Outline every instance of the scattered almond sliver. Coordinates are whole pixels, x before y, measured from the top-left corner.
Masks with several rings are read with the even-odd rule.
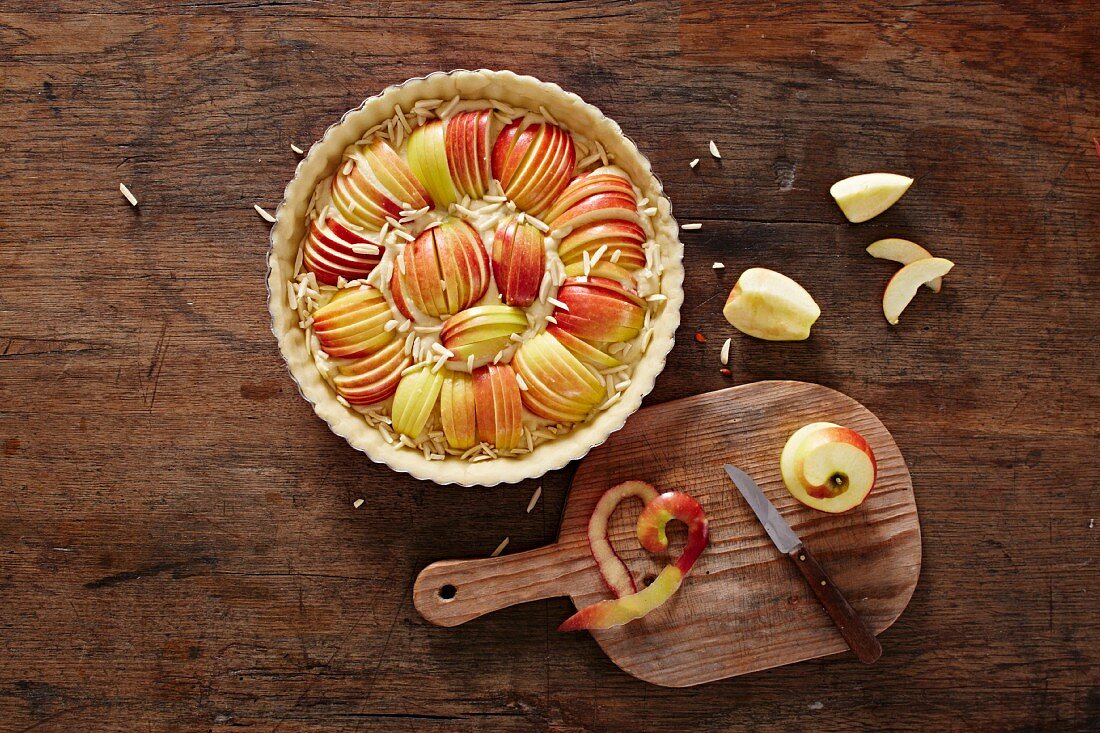
[[[702,225],[701,223],[690,223],[681,225],[681,230],[697,230],[701,229]]]
[[[507,536],[496,548],[491,554],[490,557],[496,557],[500,555],[509,543],[509,539]]]
[[[275,223],[277,219],[260,206],[258,204],[254,204],[254,209],[261,218],[270,223]]]
[[[360,508],[364,503],[364,499],[360,498],[356,499],[353,503],[353,507],[356,509]]]
[[[300,155],[304,154],[304,150],[293,143],[290,143],[290,149],[296,154]]]
[[[722,365],[724,366],[728,364],[729,354],[732,342],[732,338],[727,338],[722,347],[720,354],[720,360]]]
[[[138,200],[130,190],[124,183],[119,183],[119,189],[120,191],[130,204],[135,207],[138,205]]]
[[[535,491],[532,496],[528,504],[526,509],[526,513],[530,513],[538,502],[541,496],[542,491],[542,487],[540,485]]]
[[[714,141],[710,139],[709,144],[709,150],[712,156],[717,159],[721,159],[721,155]]]
[[[719,269],[724,269],[724,263],[720,262],[714,262],[712,266],[712,269],[718,270]]]
[[[693,169],[699,164],[700,160],[701,159],[697,158],[690,161],[689,166]]]

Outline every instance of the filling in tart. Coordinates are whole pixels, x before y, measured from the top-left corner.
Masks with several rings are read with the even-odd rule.
[[[542,107],[535,113],[494,100],[423,100],[371,129],[345,150],[338,170],[318,183],[307,212],[306,230],[287,291],[317,368],[342,405],[355,411],[391,445],[422,451],[426,459],[482,461],[522,455],[562,436],[618,401],[652,338],[651,321],[663,303],[661,249],[653,234],[658,202],[649,202],[599,142],[562,126]]]

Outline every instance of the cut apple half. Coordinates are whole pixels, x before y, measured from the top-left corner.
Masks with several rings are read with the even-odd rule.
[[[913,179],[905,176],[889,173],[869,173],[849,177],[837,182],[830,189],[830,193],[848,220],[853,223],[864,222],[882,213],[899,200],[913,183]]]
[[[933,256],[928,250],[912,241],[898,238],[886,238],[874,242],[865,249],[872,257],[891,261],[906,265],[921,259],[927,259]],[[936,277],[924,284],[934,292],[940,292],[942,285],[942,277]]]
[[[809,293],[799,284],[783,274],[763,268],[750,268],[742,273],[731,292],[723,309],[723,314],[729,323],[747,335],[766,340],[779,341],[803,340],[809,337],[811,328],[821,314],[820,308]]]
[[[911,301],[922,284],[945,275],[953,268],[954,263],[942,258],[932,257],[915,261],[902,267],[891,279],[887,285],[883,298],[883,312],[889,323],[895,326],[899,321],[900,315]]]

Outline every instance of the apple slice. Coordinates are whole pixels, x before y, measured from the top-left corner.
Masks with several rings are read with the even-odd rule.
[[[511,344],[511,335],[523,332],[529,325],[523,310],[510,306],[497,304],[468,308],[447,319],[440,333],[442,344],[455,355],[451,360],[464,362],[472,355],[476,361],[491,357]]]
[[[598,377],[551,334],[543,332],[521,343],[513,358],[512,364],[529,388],[521,393],[524,406],[538,416],[557,422],[579,422],[604,400],[607,391],[604,381]]]
[[[382,292],[371,286],[340,290],[328,304],[316,310],[313,315],[314,330],[325,352],[334,357],[350,358],[369,355],[394,339],[394,332],[385,330],[385,326],[392,318],[392,312]]]
[[[864,222],[882,213],[899,200],[912,184],[914,179],[905,176],[888,173],[869,173],[850,177],[837,182],[830,189],[830,193],[848,220],[853,223]]]
[[[877,463],[873,452],[866,440],[856,431],[828,422],[817,422],[804,426],[791,435],[783,449],[780,460],[780,470],[784,483],[792,495],[800,502],[812,508],[831,513],[839,513],[850,510],[863,502],[873,487],[877,477]]]
[[[946,275],[955,264],[943,258],[932,257],[915,261],[902,267],[891,279],[887,285],[883,298],[883,312],[889,323],[895,326],[898,322],[900,315],[911,301],[921,285],[933,279]]]
[[[431,369],[425,367],[411,372],[402,378],[394,396],[391,414],[392,426],[395,432],[405,435],[414,440],[420,437],[436,405],[442,386],[445,375],[441,372],[432,373]]]
[[[808,292],[792,279],[775,271],[759,268],[750,268],[742,273],[732,290],[723,309],[723,314],[729,323],[747,335],[766,340],[779,341],[803,340],[809,337],[811,328],[820,315],[820,309]]]
[[[517,216],[504,220],[497,229],[493,240],[491,263],[495,281],[505,303],[523,308],[531,305],[537,297],[544,272],[545,249],[543,234],[533,224],[520,222]]]
[[[518,448],[522,437],[522,406],[519,386],[513,368],[508,364],[490,365],[475,370],[473,377],[474,401],[478,438],[482,441],[493,445],[502,450]]]
[[[575,151],[571,135],[558,126],[544,122],[534,124],[525,118],[513,121],[503,129],[494,144],[491,160],[492,175],[503,186],[505,195],[521,209],[536,217],[541,216],[551,206],[568,184],[575,165]]]
[[[459,197],[451,174],[446,147],[444,124],[442,120],[433,120],[414,129],[408,139],[406,152],[410,169],[427,190],[436,206],[444,208],[457,201]]]
[[[874,242],[865,250],[874,257],[904,264],[909,264],[917,260],[931,258],[931,253],[919,245],[909,240],[897,238],[886,238]],[[934,292],[940,292],[942,285],[942,277],[937,277],[924,284]]]
[[[619,360],[586,341],[575,336],[557,326],[548,326],[546,332],[551,334],[576,357],[582,361],[602,369],[614,368],[622,365]]]
[[[411,364],[411,359],[405,351],[403,339],[394,339],[377,351],[364,358],[340,365],[333,381],[338,393],[344,397],[349,404],[362,406],[378,403],[392,396],[400,383],[402,371]]]
[[[443,431],[449,446],[456,449],[465,450],[477,444],[474,383],[471,374],[447,370],[440,393],[440,414]]]

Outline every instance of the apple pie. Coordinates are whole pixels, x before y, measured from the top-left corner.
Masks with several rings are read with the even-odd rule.
[[[533,477],[581,456],[620,427],[651,389],[671,347],[682,298],[682,249],[668,203],[646,160],[613,122],[572,94],[529,77],[483,70],[440,73],[392,87],[348,114],[309,151],[287,189],[272,232],[269,285],[274,331],[300,390],[332,428],[374,459],[435,482],[487,485]]]

